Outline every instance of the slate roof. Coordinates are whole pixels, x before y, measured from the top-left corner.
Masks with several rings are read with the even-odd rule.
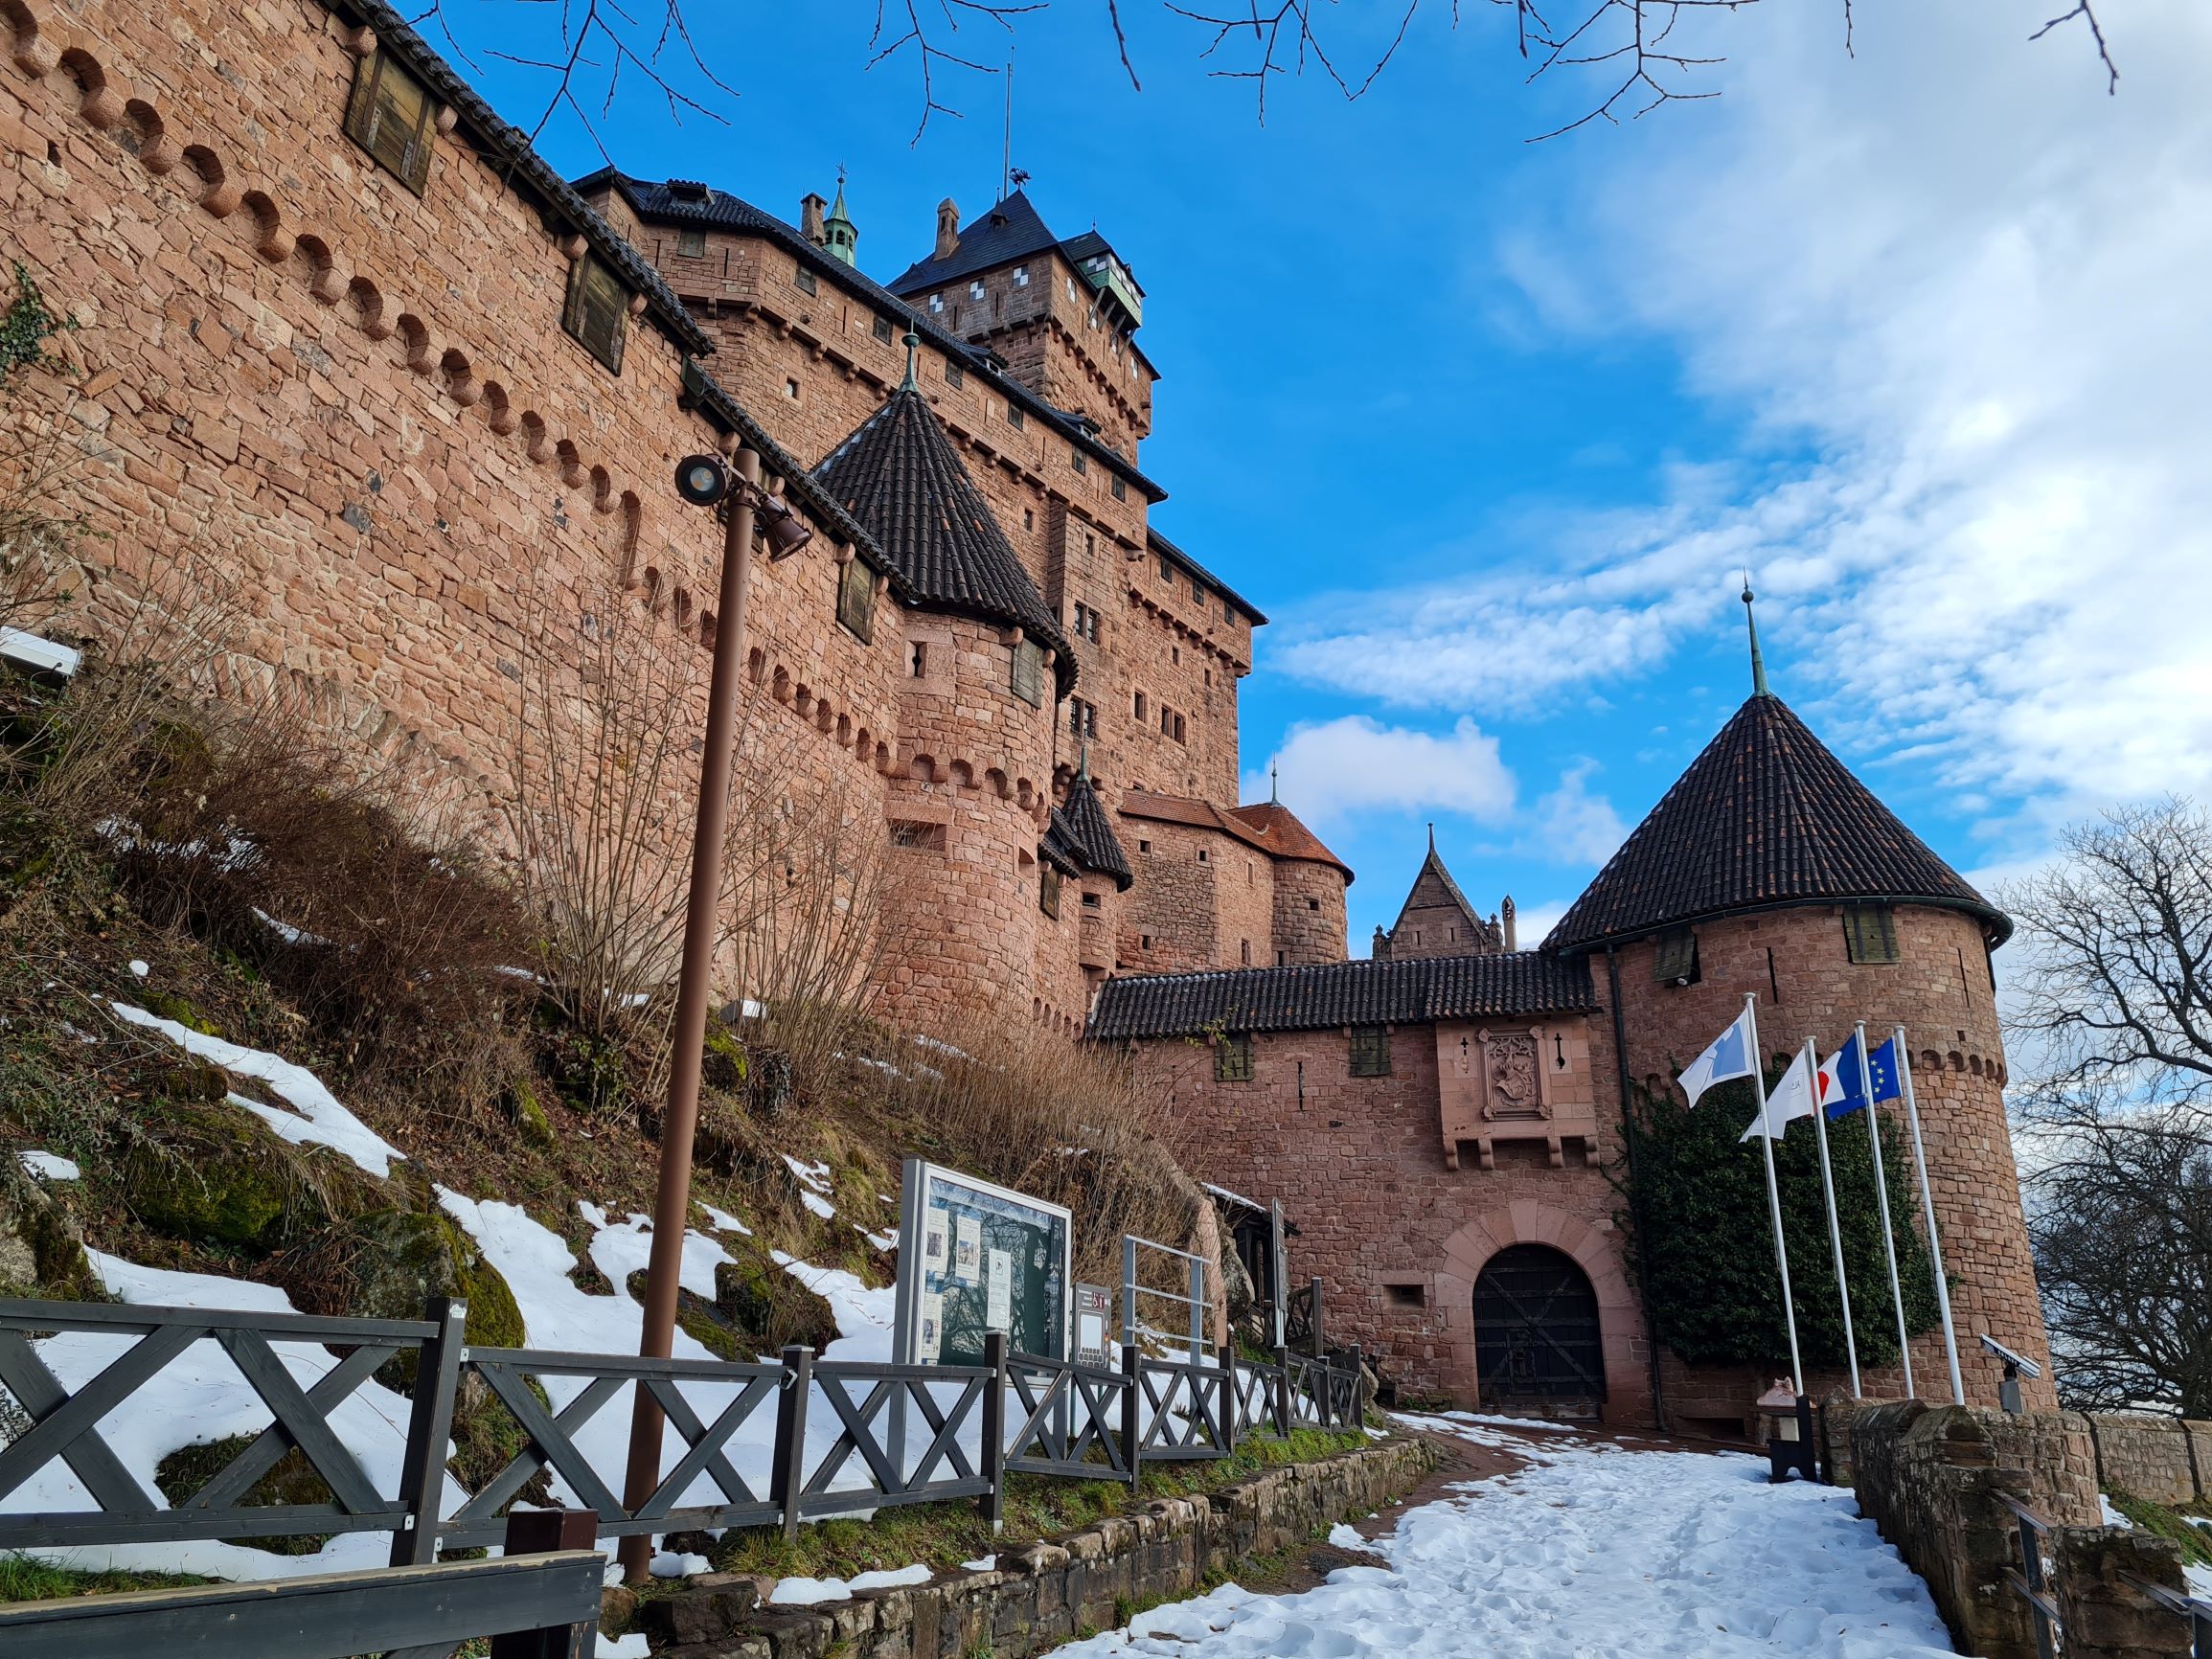
[[[1155,552],[1162,553],[1187,568],[1190,573],[1222,595],[1233,601],[1254,626],[1266,625],[1268,619],[1243,597],[1166,536],[1148,525],[1147,530],[1148,542]]]
[[[720,189],[676,181],[650,182],[606,167],[575,181],[575,191],[591,191],[605,183],[620,193],[642,218],[656,222],[738,232],[774,242],[817,277],[911,327],[929,345],[992,375],[992,385],[1032,418],[1044,421],[1102,466],[1123,476],[1152,503],[1165,499],[1167,491],[1126,459],[993,364],[992,353],[945,330],[926,313],[800,235],[797,229],[760,208]]]
[[[505,181],[533,193],[559,221],[574,228],[632,290],[647,297],[649,314],[678,345],[695,353],[712,353],[715,345],[650,264],[621,236],[535,150],[527,135],[508,123],[421,37],[400,13],[381,0],[323,0],[328,11],[374,30],[378,44],[453,111],[483,150],[498,160]]]
[[[1053,808],[1040,851],[1069,874],[1092,873],[1112,877],[1119,891],[1128,891],[1133,884],[1133,874],[1086,770],[1082,770],[1070,784],[1065,804]]]
[[[915,605],[1013,625],[1053,648],[1061,695],[1076,680],[1076,662],[1070,646],[923,394],[910,383],[902,386],[815,468],[814,478],[873,537],[902,580]]]
[[[1518,952],[1400,961],[1367,960],[1320,965],[1112,978],[1102,987],[1089,1022],[1088,1035],[1106,1041],[1194,1035],[1213,1026],[1228,1032],[1274,1032],[1330,1029],[1357,1024],[1402,1024],[1591,1011],[1597,1007],[1585,959]]]
[[[986,269],[1057,248],[1060,244],[1022,191],[1016,190],[960,230],[957,248],[942,261],[933,255],[916,262],[886,285],[892,292],[902,295],[955,283]]]
[[[1854,900],[1911,901],[1961,910],[1979,918],[1993,945],[2010,935],[2012,924],[1869,791],[1780,699],[1762,692],[1746,701],[1633,831],[1545,939],[1543,950],[1570,952],[1710,917],[1789,904]]]

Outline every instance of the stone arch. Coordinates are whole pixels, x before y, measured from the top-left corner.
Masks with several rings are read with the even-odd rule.
[[[228,181],[226,170],[217,153],[206,145],[195,144],[184,148],[182,157],[186,169],[198,183],[197,203],[210,216],[227,218],[239,206],[240,196],[239,189]]]
[[[617,500],[611,474],[605,466],[595,464],[587,470],[592,496],[592,511],[603,513],[613,511]]]
[[[265,192],[257,189],[244,193],[239,200],[250,216],[255,229],[255,252],[265,263],[281,264],[289,259],[295,240],[284,225],[281,213],[274,200]]]
[[[1597,1300],[1608,1414],[1635,1415],[1649,1395],[1648,1379],[1635,1352],[1644,1336],[1643,1312],[1627,1277],[1619,1234],[1603,1231],[1572,1214],[1533,1200],[1519,1200],[1487,1212],[1460,1227],[1445,1241],[1442,1265],[1436,1276],[1438,1305],[1467,1311],[1466,1340],[1454,1343],[1454,1369],[1469,1398],[1476,1397],[1476,1374],[1471,1311],[1474,1284],[1483,1268],[1499,1250],[1517,1243],[1545,1244],[1571,1258],[1587,1276]]]
[[[716,610],[712,607],[702,607],[699,614],[698,630],[698,642],[701,647],[711,650],[715,643],[718,625]]]
[[[578,447],[571,440],[563,439],[554,443],[554,452],[562,483],[572,489],[582,488],[587,479]]]
[[[166,136],[165,125],[154,106],[143,99],[133,97],[125,102],[122,124],[118,132],[119,140],[136,154],[141,164],[149,173],[159,176],[173,170],[181,159],[181,148]]]
[[[771,683],[771,693],[779,703],[788,703],[793,695],[791,679],[787,670],[781,664],[775,668]]]
[[[642,573],[642,583],[644,590],[644,601],[649,612],[657,612],[663,598],[664,589],[662,573],[657,566],[648,565]]]
[[[324,306],[333,306],[348,295],[349,287],[345,273],[328,243],[318,235],[307,233],[295,237],[290,258],[303,275],[311,297]]]
[[[619,544],[619,568],[621,584],[625,587],[632,586],[635,558],[642,534],[642,502],[636,491],[625,489],[620,495],[621,530]]]
[[[991,767],[985,774],[987,786],[996,798],[1002,801],[1011,798],[1012,786],[1005,771],[998,767]]]
[[[440,358],[439,371],[444,390],[454,402],[463,407],[472,406],[481,399],[483,393],[482,385],[474,378],[471,362],[467,355],[457,348],[448,348]]]
[[[384,300],[379,288],[368,277],[354,276],[349,282],[346,288],[347,300],[356,327],[371,340],[379,342],[389,337],[393,330],[384,322]]]
[[[933,756],[918,753],[911,758],[908,763],[909,776],[916,782],[931,783],[935,781],[936,765]]]
[[[544,420],[535,410],[525,410],[520,417],[519,425],[524,437],[526,457],[534,463],[543,464],[552,459],[554,453]]]
[[[0,20],[4,20],[11,33],[11,57],[19,69],[34,79],[43,78],[58,65],[59,54],[51,41],[43,37],[35,15],[22,0],[0,0]]]
[[[395,330],[401,343],[405,364],[415,374],[426,375],[434,369],[427,328],[414,313],[403,312],[396,320]]]
[[[687,587],[679,586],[674,589],[673,600],[673,616],[675,626],[680,629],[690,626],[693,610],[693,596]]]
[[[755,685],[763,684],[766,674],[766,654],[760,647],[753,647],[748,650],[747,669],[748,676]]]
[[[972,763],[964,760],[955,760],[949,765],[949,779],[956,788],[965,791],[971,790],[974,785],[974,769]]]
[[[73,47],[60,53],[57,64],[78,88],[80,95],[80,115],[88,125],[102,130],[111,129],[123,122],[124,101],[108,83],[106,76],[99,61],[82,48]]]
[[[497,436],[509,436],[518,428],[519,416],[513,410],[508,393],[502,382],[495,380],[488,380],[483,383],[482,401],[490,429]]]

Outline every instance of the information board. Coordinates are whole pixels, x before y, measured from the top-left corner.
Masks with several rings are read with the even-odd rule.
[[[1004,1331],[1014,1351],[1059,1359],[1068,1352],[1071,1218],[1068,1210],[922,1160],[908,1159],[903,1168],[894,1358],[902,1363],[980,1364],[988,1332]]]

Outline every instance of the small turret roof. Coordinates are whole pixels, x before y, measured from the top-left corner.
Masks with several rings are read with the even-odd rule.
[[[1065,802],[1052,810],[1042,849],[1047,857],[1077,874],[1089,873],[1108,876],[1126,893],[1133,883],[1133,874],[1085,767],[1070,783]]]
[[[919,261],[886,285],[892,292],[903,296],[966,278],[973,274],[1059,247],[1060,241],[1047,227],[1024,192],[1016,190],[960,229],[956,248],[942,260],[934,256]]]
[[[1763,690],[1750,696],[1646,817],[1552,930],[1542,948],[1569,952],[1720,915],[1810,902],[1861,900],[1914,902],[1965,911],[1978,919],[1993,945],[2010,936],[2012,922],[1934,852],[1837,760],[1781,699]]]
[[[1073,685],[1077,671],[1072,649],[924,398],[910,379],[815,468],[814,479],[864,527],[899,572],[917,608],[965,615],[1014,626],[1054,650],[1060,693]]]

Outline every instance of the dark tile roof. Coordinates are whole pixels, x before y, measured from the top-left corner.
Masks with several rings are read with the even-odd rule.
[[[1071,782],[1065,802],[1052,810],[1042,848],[1048,856],[1073,874],[1091,873],[1112,877],[1118,890],[1127,892],[1133,883],[1133,874],[1085,768]]]
[[[1747,700],[1656,805],[1552,930],[1543,949],[1576,950],[1709,917],[1793,903],[1852,900],[1909,900],[1959,909],[1979,918],[1994,943],[2009,935],[2012,924],[1871,793],[1779,698],[1760,693]]]
[[[419,35],[402,15],[381,0],[323,0],[328,11],[374,30],[379,45],[450,107],[483,150],[498,160],[507,182],[533,193],[555,219],[573,228],[634,292],[646,295],[649,314],[681,347],[695,353],[713,352],[714,344],[650,263],[623,238],[535,150],[527,135],[508,123]]]
[[[1585,960],[1519,952],[1405,961],[1367,960],[1311,966],[1112,978],[1102,987],[1089,1023],[1088,1035],[1106,1041],[1195,1035],[1210,1028],[1230,1032],[1273,1032],[1329,1029],[1358,1024],[1402,1024],[1590,1011],[1596,1005]]]
[[[1072,649],[924,396],[910,382],[902,386],[817,466],[813,477],[871,535],[902,580],[914,605],[1015,625],[1053,649],[1061,694],[1074,683],[1077,669]]]
[[[607,167],[576,181],[575,189],[588,192],[604,183],[619,192],[643,219],[759,236],[777,244],[818,278],[905,323],[935,350],[960,358],[992,375],[997,391],[1082,448],[1097,463],[1123,476],[1152,503],[1165,499],[1167,491],[1114,450],[1075,424],[1044,399],[992,365],[991,353],[943,330],[926,313],[807,239],[793,226],[721,189],[688,185],[680,194],[668,182],[652,183]]]
[[[892,292],[904,296],[966,279],[975,273],[1059,247],[1060,239],[1048,229],[1023,191],[1017,190],[961,229],[957,248],[942,261],[933,255],[918,261],[886,285]]]
[[[912,602],[912,594],[902,575],[878,545],[872,534],[795,459],[786,452],[748,411],[725,391],[696,359],[687,359],[684,368],[685,397],[713,423],[738,436],[741,443],[762,457],[764,470],[783,477],[787,493],[801,503],[833,536],[854,546],[865,561],[888,577],[893,592],[902,602]]]
[[[1265,625],[1268,619],[1243,597],[1164,534],[1148,526],[1147,532],[1148,543],[1157,552],[1163,553],[1185,567],[1193,575],[1235,602],[1239,609],[1246,615],[1253,625]]]

